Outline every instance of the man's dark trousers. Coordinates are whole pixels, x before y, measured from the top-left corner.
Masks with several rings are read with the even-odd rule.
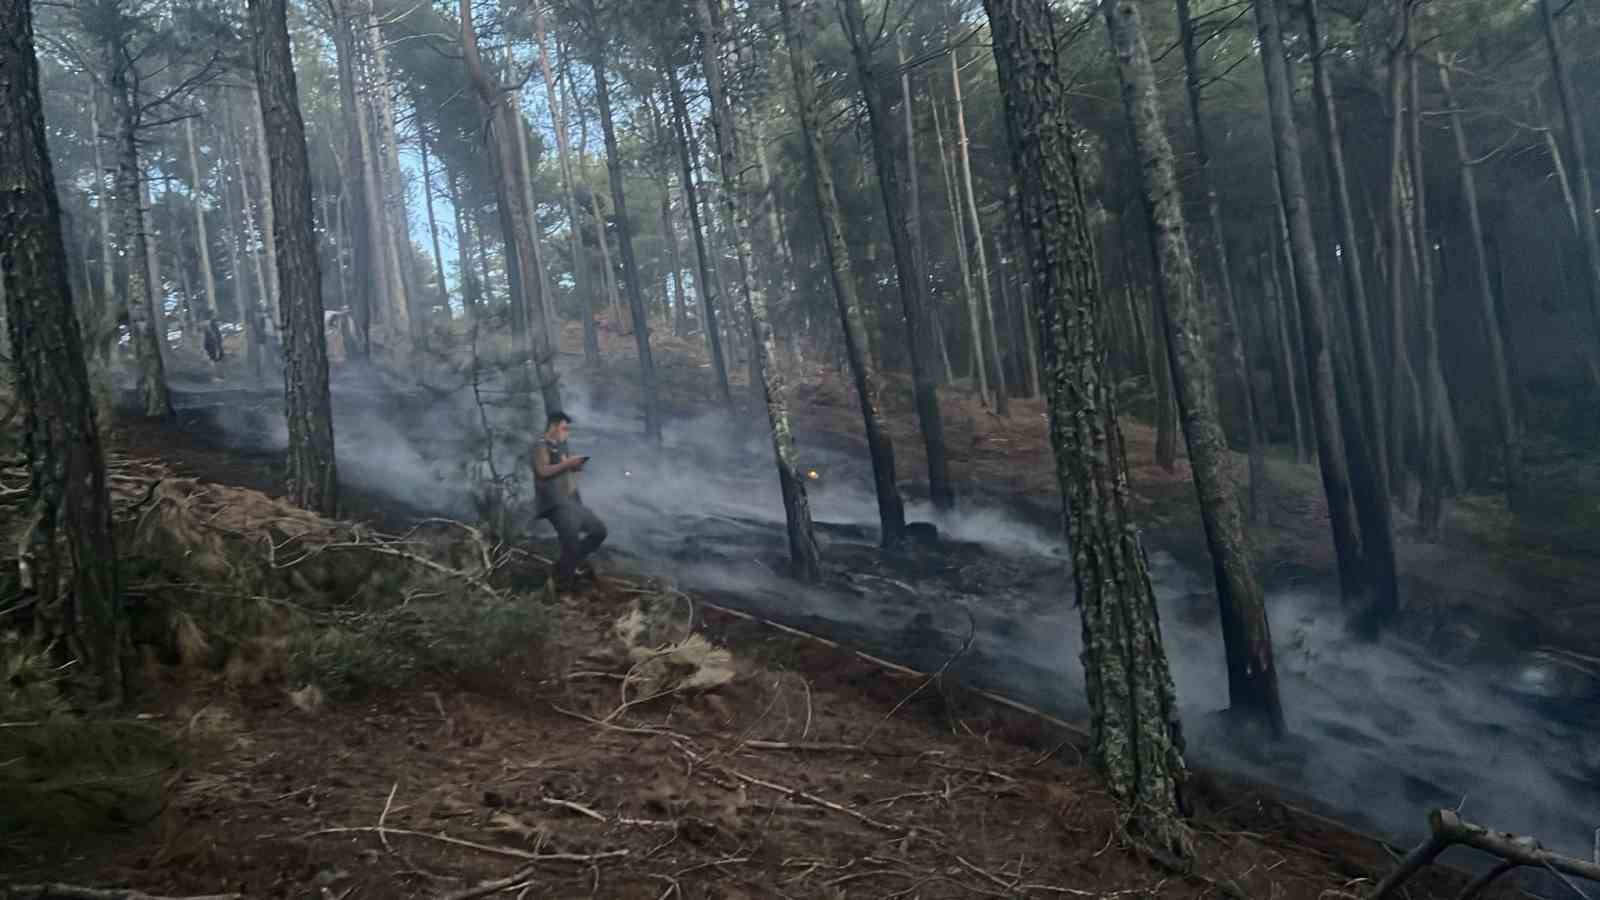
[[[594,512],[576,500],[570,500],[557,505],[544,514],[556,528],[560,546],[560,554],[555,573],[558,578],[569,579],[574,575],[580,562],[601,546],[607,537],[608,532],[605,525]]]

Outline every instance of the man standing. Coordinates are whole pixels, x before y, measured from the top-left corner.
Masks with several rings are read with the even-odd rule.
[[[206,354],[213,364],[220,364],[224,356],[223,336],[217,318],[213,317],[209,321],[203,337],[203,347]]]
[[[560,556],[554,573],[558,584],[569,583],[577,573],[580,562],[595,551],[607,538],[607,528],[595,513],[582,504],[576,481],[577,475],[588,461],[589,456],[570,456],[567,448],[571,419],[560,410],[551,410],[547,417],[547,426],[533,453],[533,468],[535,477],[537,513],[540,518],[548,518],[556,529],[560,544]],[[592,575],[592,569],[586,568],[585,574]]]

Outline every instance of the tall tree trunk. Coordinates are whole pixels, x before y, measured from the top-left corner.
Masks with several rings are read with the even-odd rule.
[[[711,102],[711,116],[723,184],[722,199],[739,265],[742,292],[754,331],[752,345],[762,383],[786,517],[792,575],[801,582],[814,583],[821,579],[820,555],[814,535],[809,503],[791,427],[781,372],[774,364],[775,343],[767,315],[765,294],[756,275],[749,237],[755,216],[750,206],[759,190],[741,180],[738,130],[724,85],[723,60],[735,56],[730,24],[714,14],[710,4],[721,0],[697,0],[696,9],[703,43],[705,75]]]
[[[543,4],[536,2],[533,6],[535,33],[539,50],[539,60],[558,149],[569,229],[569,240],[574,276],[574,287],[580,311],[580,319],[583,329],[585,366],[595,370],[600,364],[598,334],[594,318],[593,290],[589,283],[591,273],[580,224],[581,218],[574,191],[574,176],[567,132],[566,110],[555,81],[550,63]]]
[[[1450,62],[1440,53],[1437,57],[1441,82],[1455,143],[1463,196],[1465,201],[1484,326],[1490,353],[1490,372],[1495,390],[1496,407],[1503,444],[1507,499],[1511,508],[1516,509],[1523,484],[1520,434],[1507,359],[1506,342],[1501,329],[1485,245],[1475,174],[1467,140],[1450,80]]]
[[[1277,234],[1274,228],[1272,242],[1266,255],[1270,261],[1271,293],[1274,306],[1273,315],[1279,352],[1276,356],[1280,366],[1280,378],[1286,398],[1286,407],[1292,432],[1295,460],[1302,464],[1309,460],[1306,446],[1296,373],[1300,369],[1291,330],[1289,308],[1296,300],[1286,288],[1280,270]]]
[[[1339,232],[1347,314],[1347,331],[1353,351],[1354,391],[1360,402],[1347,404],[1357,414],[1347,428],[1353,500],[1359,521],[1363,546],[1371,570],[1372,594],[1364,623],[1371,633],[1398,612],[1399,604],[1390,494],[1386,427],[1359,243],[1344,162],[1341,131],[1331,83],[1322,59],[1323,48],[1318,19],[1318,0],[1305,0],[1304,8],[1322,140],[1329,177],[1334,219]],[[1335,384],[1336,391],[1352,392],[1349,384]]]
[[[952,50],[949,57],[957,130],[957,143],[968,224],[972,231],[972,245],[976,250],[978,266],[977,282],[980,286],[989,340],[989,355],[994,364],[995,387],[995,411],[1003,416],[1009,413],[1009,391],[995,323],[986,248],[973,182],[957,52]]]
[[[1310,389],[1319,463],[1339,565],[1342,592],[1348,606],[1364,608],[1370,580],[1355,522],[1344,441],[1340,430],[1327,325],[1327,313],[1313,232],[1298,135],[1294,120],[1277,0],[1259,0],[1255,4],[1279,188],[1286,206],[1304,345],[1303,358]]]
[[[447,167],[449,174],[450,196],[453,213],[457,252],[456,257],[458,278],[464,314],[469,324],[476,323],[479,317],[478,302],[477,276],[472,270],[473,251],[458,183],[459,177],[456,171]]]
[[[256,282],[258,303],[252,305],[248,313],[251,328],[256,336],[250,345],[257,355],[255,365],[257,377],[261,376],[266,359],[270,326],[266,324],[266,309],[269,292],[267,270],[276,264],[270,258],[264,261],[258,249],[258,231],[254,217],[245,160],[246,145],[242,127],[236,129],[234,145],[241,195],[242,223],[246,231],[248,254],[251,261]]]
[[[261,89],[257,87],[251,91],[254,115],[252,122],[257,136],[256,146],[260,177],[261,193],[261,232],[267,258],[267,277],[268,293],[265,299],[265,306],[270,315],[271,328],[274,334],[281,333],[283,319],[280,300],[281,292],[280,276],[271,261],[276,259],[276,219],[273,192],[269,186],[269,160]]]
[[[200,272],[206,297],[206,308],[203,312],[203,317],[208,318],[217,315],[218,305],[215,280],[211,264],[209,239],[202,206],[197,196],[202,184],[192,128],[192,120],[186,119],[184,123],[186,140],[195,194],[191,199],[194,211],[196,234]]]
[[[79,321],[74,314],[58,196],[48,153],[30,1],[0,0],[0,157],[6,161],[0,181],[0,296],[4,303],[28,469],[31,539],[24,546],[24,587],[37,591],[34,616],[59,615],[71,650],[97,678],[100,696],[120,705],[124,695],[122,658],[130,649],[118,575],[112,511]],[[70,585],[66,596],[56,596],[57,584]],[[36,566],[30,574],[25,563],[30,556]]]
[[[596,51],[591,63],[594,79],[598,110],[607,157],[607,165],[614,212],[618,226],[618,245],[622,259],[624,279],[639,361],[646,435],[659,443],[662,439],[662,425],[655,368],[650,346],[648,314],[644,304],[640,275],[635,256],[623,179],[622,163],[613,121],[603,51]]]
[[[542,317],[550,330],[552,348],[559,354],[561,327],[543,254],[543,232],[538,222],[537,203],[533,188],[534,172],[528,150],[526,135],[528,126],[521,114],[519,100],[512,99],[515,123],[519,168],[519,179],[522,186],[524,207],[527,211],[528,227],[532,229],[531,240],[534,274],[538,282],[538,294],[542,308]]]
[[[120,62],[114,62],[108,83],[117,121],[116,191],[120,205],[123,234],[121,243],[126,258],[128,325],[138,371],[138,388],[144,417],[169,420],[173,414],[163,361],[164,324],[157,308],[148,263],[148,247],[143,212],[142,174],[138,154],[136,133],[139,126],[139,101],[129,83],[127,68]]]
[[[333,34],[339,83],[341,115],[348,137],[346,154],[348,161],[340,188],[349,201],[351,248],[351,270],[354,276],[355,289],[351,305],[359,345],[350,349],[352,356],[359,359],[368,358],[373,307],[387,298],[382,289],[385,273],[376,262],[377,249],[374,245],[364,148],[363,117],[355,89],[355,40],[348,0],[335,0],[331,5],[333,13]]]
[[[387,210],[377,147],[368,122],[371,112],[365,88],[355,84],[354,120],[348,124],[355,136],[356,167],[362,181],[367,239],[371,252],[368,261],[374,289],[368,314],[384,327],[379,333],[387,338],[395,326],[392,310],[395,296],[401,288],[396,282],[391,230],[387,224]],[[353,67],[360,63],[361,51],[368,45],[365,30],[356,30],[351,13]]]
[[[896,35],[897,58],[900,68],[899,78],[905,146],[907,220],[906,226],[916,262],[916,272],[926,280],[928,273],[928,254],[922,226],[920,175],[916,145],[915,109],[911,83],[911,72],[907,66],[903,33]],[[943,350],[942,331],[937,301],[929,297],[925,288],[919,288],[928,302],[930,325],[941,348],[941,353],[947,356],[947,351]],[[946,376],[948,381],[950,366],[945,364]]]
[[[392,89],[389,79],[386,50],[375,3],[368,1],[368,26],[364,42],[369,47],[373,78],[370,87],[375,93],[375,107],[371,110],[376,131],[378,178],[387,215],[391,295],[389,307],[389,320],[400,335],[414,339],[413,305],[419,293],[413,284],[415,270],[403,178],[399,162]]]
[[[1587,273],[1586,284],[1597,335],[1600,336],[1600,236],[1597,231],[1593,186],[1587,154],[1581,100],[1575,92],[1565,57],[1551,0],[1539,0],[1545,40],[1558,97],[1562,110],[1574,177],[1577,187],[1578,230],[1583,249]],[[1588,354],[1592,362],[1600,351],[1599,343]]]
[[[1178,818],[1177,791],[1185,776],[1175,692],[1164,649],[1145,553],[1132,518],[1114,389],[1106,375],[1106,354],[1101,342],[1101,293],[1068,107],[1068,87],[1055,65],[1062,36],[1048,0],[986,0],[1026,241],[1032,258],[1052,439],[1068,541],[1073,550],[1072,572],[1082,619],[1086,692],[1090,704],[1094,761],[1107,778],[1112,797],[1130,808],[1135,826],[1156,846],[1188,847],[1188,834]]]
[[[1189,0],[1176,0],[1181,42],[1185,61],[1186,89],[1194,134],[1198,169],[1206,199],[1208,219],[1220,287],[1221,306],[1230,332],[1228,351],[1244,399],[1249,467],[1249,514],[1252,522],[1260,519],[1266,483],[1264,454],[1265,442],[1261,430],[1257,396],[1251,375],[1245,325],[1239,315],[1233,280],[1227,235],[1223,225],[1220,200],[1213,182],[1209,137],[1202,114],[1202,76]]]
[[[697,257],[696,292],[700,299],[702,322],[710,354],[717,386],[725,405],[731,404],[731,390],[718,327],[718,295],[716,289],[717,279],[706,243],[705,227],[700,212],[700,191],[696,185],[694,161],[698,155],[690,128],[685,99],[676,68],[669,59],[664,61],[673,110],[674,127],[676,131],[683,190]]]
[[[338,488],[320,270],[312,224],[310,171],[286,20],[287,0],[248,0],[254,35],[253,56],[264,127],[262,144],[270,150],[267,161],[273,199],[276,265],[287,311],[284,376],[288,438],[287,494],[301,507],[330,517],[338,514]]]
[[[1436,312],[1437,300],[1433,268],[1434,252],[1428,229],[1428,217],[1425,157],[1421,129],[1420,84],[1415,23],[1406,33],[1409,76],[1408,144],[1414,212],[1414,227],[1420,300],[1418,315],[1423,341],[1423,443],[1421,447],[1420,489],[1417,515],[1419,532],[1426,537],[1436,537],[1442,510],[1444,483],[1443,443],[1446,438],[1444,405],[1449,402],[1443,391]]]
[[[460,9],[464,55],[469,78],[491,125],[492,150],[495,165],[497,203],[502,209],[502,229],[507,250],[506,260],[520,275],[520,294],[511,297],[511,306],[540,319],[525,330],[524,345],[520,349],[532,365],[536,383],[547,412],[562,410],[562,399],[548,323],[543,320],[543,306],[537,293],[539,280],[527,276],[533,269],[535,229],[531,224],[532,210],[525,207],[519,185],[516,146],[514,129],[522,127],[520,118],[514,111],[504,88],[492,80],[482,63],[473,22],[471,0],[461,0]]]
[[[448,316],[450,306],[449,295],[435,214],[433,199],[433,178],[425,134],[419,134],[418,144],[421,157],[423,178],[423,195],[438,284],[439,301]],[[431,317],[425,320],[424,333],[431,325]]]
[[[1289,341],[1298,364],[1309,364],[1300,314],[1298,275],[1295,266],[1295,253],[1291,240],[1288,211],[1279,177],[1272,178],[1277,222],[1274,265],[1280,264],[1283,290],[1280,296],[1286,300],[1282,307],[1289,329]],[[1302,462],[1307,461],[1316,451],[1316,436],[1312,416],[1308,414],[1300,418],[1303,431],[1298,439],[1299,446],[1309,455],[1298,458]],[[1299,383],[1305,390],[1297,396],[1302,407],[1308,409],[1312,405],[1310,384],[1303,377]]]
[[[796,93],[796,113],[800,121],[809,162],[834,296],[842,325],[845,350],[861,410],[872,465],[883,546],[895,546],[905,535],[904,507],[896,485],[894,445],[890,433],[885,429],[880,408],[881,385],[874,362],[868,354],[865,325],[850,259],[818,109],[814,66],[805,45],[805,36],[812,25],[803,0],[779,0]]]
[[[605,219],[599,200],[599,192],[587,183],[587,170],[588,123],[585,109],[577,99],[573,76],[570,67],[566,70],[566,82],[572,94],[571,108],[578,112],[579,146],[577,156],[580,176],[584,179],[597,243],[601,258],[601,275],[613,327],[620,328],[625,327],[620,318],[620,303],[610,251]]]
[[[990,401],[988,369],[985,363],[982,337],[983,333],[971,275],[965,227],[961,213],[962,202],[955,186],[954,163],[946,153],[939,110],[937,102],[932,106],[936,137],[952,228],[956,242],[956,255],[962,280],[963,298],[968,317],[971,338],[972,374],[982,402],[987,405]]]
[[[878,179],[897,270],[901,305],[910,333],[909,352],[913,373],[914,394],[929,468],[929,494],[935,508],[946,511],[954,506],[954,493],[949,479],[947,454],[938,397],[933,336],[924,293],[925,284],[915,258],[900,205],[900,185],[886,100],[881,94],[861,0],[844,0],[846,28],[867,108]]]
[[[160,264],[160,253],[154,214],[154,198],[151,179],[148,170],[141,165],[141,226],[145,236],[145,255],[146,273],[150,287],[151,315],[158,342],[164,353],[169,351],[166,317],[166,292]]]
[[[245,360],[257,383],[263,379],[261,337],[258,332],[258,320],[255,312],[256,302],[251,299],[239,260],[237,244],[237,229],[240,220],[233,207],[233,193],[220,175],[218,181],[223,204],[225,244],[227,248],[233,287],[233,295],[242,330]],[[225,132],[219,130],[219,156],[225,158],[231,148]],[[257,285],[265,283],[258,271]]]
[[[663,175],[661,181],[661,221],[664,239],[667,246],[667,258],[669,263],[673,294],[671,322],[675,336],[681,338],[687,333],[686,298],[681,258],[672,210],[670,177]]]
[[[1175,390],[1217,589],[1232,711],[1264,725],[1274,735],[1285,730],[1263,593],[1256,579],[1245,541],[1243,511],[1230,470],[1228,446],[1219,421],[1207,350],[1198,277],[1189,248],[1172,150],[1163,128],[1156,78],[1141,24],[1137,0],[1111,0],[1102,6],[1119,66],[1123,102],[1141,167],[1146,212],[1155,238],[1159,302],[1165,307],[1167,326],[1163,344],[1174,376]]]
[[[1410,8],[1405,0],[1396,3],[1396,35],[1389,55],[1388,90],[1391,115],[1388,199],[1388,241],[1391,248],[1388,347],[1387,417],[1390,449],[1391,494],[1402,500],[1406,493],[1406,447],[1410,429],[1406,425],[1408,388],[1415,384],[1409,353],[1407,301],[1408,285],[1406,259],[1415,257],[1407,253],[1407,193],[1405,188],[1406,122],[1406,68],[1403,63]]]

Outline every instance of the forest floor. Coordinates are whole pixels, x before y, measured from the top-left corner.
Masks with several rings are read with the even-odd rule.
[[[423,672],[401,684],[348,696],[309,697],[286,682],[240,683],[228,673],[162,667],[134,710],[141,722],[178,741],[181,762],[161,772],[161,804],[113,829],[0,832],[0,884],[51,881],[132,887],[158,894],[238,893],[250,897],[333,898],[485,896],[572,897],[1139,897],[1356,898],[1395,863],[1383,846],[1286,806],[1272,795],[1204,771],[1193,775],[1195,857],[1188,867],[1130,842],[1083,755],[1082,735],[1046,718],[998,705],[947,681],[900,672],[847,650],[741,618],[650,582],[649,575],[603,568],[599,583],[578,595],[543,599],[551,618],[546,637],[500,659],[463,659],[451,673]],[[952,462],[961,479],[1046,520],[1058,514],[1041,406],[1020,400],[1003,420],[963,396],[945,403]],[[696,632],[732,655],[704,689],[672,688],[651,700],[615,624],[647,601],[662,601],[674,642]],[[158,460],[176,476],[274,493],[277,475],[163,426],[131,424],[117,431],[123,459]],[[1316,524],[1315,472],[1275,459],[1272,528],[1259,540],[1266,560],[1321,577],[1330,569]],[[1185,467],[1169,474],[1151,465],[1149,430],[1129,424],[1131,473],[1151,538],[1178,554],[1203,553]],[[797,432],[858,441],[850,396],[837,379],[813,377],[795,385]],[[680,416],[703,410],[706,372],[692,347],[656,340],[665,396]],[[909,404],[890,400],[903,475],[915,478],[923,463]],[[1465,882],[1452,872],[1432,869],[1409,884],[1411,899],[1456,897]],[[377,498],[351,493],[348,514],[398,529],[406,517]],[[632,338],[607,333],[608,360],[624,359]],[[628,391],[629,368],[617,360],[607,370],[615,391]],[[1471,574],[1439,566],[1440,594]]]

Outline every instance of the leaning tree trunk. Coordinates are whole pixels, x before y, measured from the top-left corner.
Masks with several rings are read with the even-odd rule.
[[[1389,436],[1391,494],[1403,500],[1406,492],[1405,450],[1410,429],[1406,428],[1408,387],[1415,383],[1410,361],[1408,333],[1406,261],[1408,257],[1405,206],[1405,139],[1406,69],[1402,62],[1409,20],[1408,5],[1402,0],[1396,10],[1397,34],[1389,56],[1388,88],[1390,111],[1390,149],[1387,215],[1388,238],[1392,259],[1388,284],[1390,325],[1388,332],[1387,428]],[[1409,411],[1414,418],[1416,409]]]
[[[1102,298],[1068,105],[1068,85],[1055,66],[1062,38],[1048,0],[986,0],[1026,243],[1032,258],[1051,434],[1069,544],[1073,549],[1072,573],[1082,618],[1086,692],[1090,704],[1094,761],[1108,780],[1112,797],[1131,808],[1133,824],[1157,845],[1187,848],[1187,831],[1178,818],[1177,790],[1185,775],[1175,692],[1163,646],[1146,557],[1132,515],[1114,387],[1108,380],[1102,334]]]
[[[1523,483],[1520,434],[1507,361],[1506,343],[1501,329],[1485,246],[1474,167],[1450,80],[1450,64],[1441,52],[1437,58],[1442,88],[1454,138],[1463,196],[1467,211],[1479,297],[1490,354],[1489,362],[1495,390],[1496,406],[1503,444],[1507,499],[1511,508],[1516,510]]]
[[[662,426],[656,373],[650,344],[648,314],[644,304],[640,275],[635,255],[623,179],[622,164],[613,120],[603,52],[596,52],[592,64],[598,110],[607,157],[607,165],[614,212],[618,227],[618,245],[622,259],[624,279],[639,361],[646,435],[659,443],[662,439]]]
[[[952,509],[955,495],[949,480],[947,454],[937,391],[936,351],[924,291],[924,283],[908,236],[900,201],[900,181],[893,149],[894,144],[885,100],[881,93],[861,0],[844,0],[846,27],[867,109],[878,179],[898,275],[899,294],[910,337],[908,348],[913,374],[914,394],[928,462],[930,498],[937,509]]]
[[[1266,486],[1265,463],[1265,442],[1261,430],[1259,406],[1250,368],[1245,325],[1239,315],[1233,280],[1227,235],[1223,223],[1220,200],[1213,182],[1209,138],[1202,113],[1202,76],[1189,0],[1177,0],[1179,28],[1185,63],[1187,97],[1194,135],[1198,170],[1207,204],[1207,212],[1220,288],[1221,307],[1231,332],[1228,354],[1243,395],[1248,446],[1249,484],[1249,514],[1252,522],[1260,519]]]
[[[23,411],[23,445],[29,470],[30,536],[22,546],[24,587],[37,591],[34,616],[59,615],[71,650],[97,678],[100,696],[120,705],[124,695],[122,656],[130,647],[120,588],[105,467],[79,322],[74,314],[58,196],[48,151],[29,0],[0,0],[0,159],[0,277],[18,401]]]
[[[957,130],[957,145],[968,223],[972,231],[972,245],[976,251],[978,267],[977,280],[980,287],[989,342],[989,353],[995,378],[995,411],[1002,416],[1009,415],[1009,392],[1003,359],[1000,352],[995,320],[986,249],[980,214],[977,206],[972,175],[959,68],[956,51],[952,50],[949,57]]]
[[[512,304],[541,319],[526,331],[529,345],[522,348],[530,357],[546,411],[562,410],[560,385],[555,367],[549,324],[543,321],[543,306],[537,294],[539,279],[533,276],[534,251],[531,245],[536,233],[531,223],[533,210],[525,208],[517,176],[518,170],[514,128],[521,127],[520,119],[510,106],[505,90],[493,81],[483,67],[472,17],[472,0],[462,0],[460,7],[464,55],[469,77],[490,122],[498,201],[501,206],[504,237],[508,251],[506,257],[520,274],[521,296],[512,297]]]
[[[1316,0],[1305,0],[1304,8],[1322,140],[1326,157],[1334,219],[1339,231],[1348,325],[1354,355],[1355,385],[1360,401],[1348,431],[1353,437],[1349,451],[1353,500],[1369,565],[1373,592],[1361,624],[1370,636],[1398,611],[1398,587],[1391,507],[1386,428],[1366,292],[1366,283],[1342,150],[1342,139],[1331,81],[1324,66]],[[1349,385],[1335,386],[1346,393]]]
[[[129,83],[126,68],[114,63],[110,78],[110,90],[117,117],[116,191],[120,205],[123,234],[122,245],[127,263],[127,301],[130,338],[138,370],[138,385],[143,414],[149,418],[170,419],[173,413],[163,361],[164,325],[154,297],[156,287],[150,283],[146,234],[143,222],[141,176],[136,137],[138,127],[139,101]]]
[[[590,370],[600,366],[600,352],[593,308],[593,290],[589,283],[590,269],[582,237],[581,219],[574,189],[574,177],[567,133],[566,111],[558,91],[550,63],[543,3],[533,5],[535,33],[538,44],[539,60],[558,150],[568,222],[569,241],[574,277],[574,292],[578,302],[583,331],[585,364]]]
[[[1228,445],[1220,425],[1208,357],[1198,278],[1188,242],[1172,149],[1164,131],[1155,76],[1136,0],[1111,0],[1102,5],[1118,64],[1124,109],[1132,126],[1134,147],[1140,160],[1146,211],[1155,240],[1158,273],[1157,302],[1165,306],[1166,333],[1159,340],[1169,360],[1206,538],[1213,564],[1233,710],[1281,735],[1284,724],[1263,593],[1256,579],[1245,540],[1243,511],[1230,470]]]
[[[891,435],[884,426],[880,408],[881,384],[873,361],[868,354],[866,329],[842,226],[842,220],[818,110],[814,66],[805,45],[807,17],[804,0],[781,0],[780,8],[795,86],[797,109],[811,170],[834,296],[843,329],[844,344],[864,422],[865,432],[872,464],[883,546],[894,546],[905,536],[904,507],[896,485],[894,448]]]
[[[916,144],[915,108],[911,84],[911,71],[906,65],[904,33],[896,36],[897,61],[900,68],[899,80],[905,148],[907,218],[906,227],[916,263],[916,271],[926,280],[928,271],[928,254],[922,226],[920,174]],[[937,301],[928,299],[930,326],[937,339],[942,337],[942,324]],[[945,367],[947,381],[951,371],[947,363]],[[947,351],[943,351],[943,341],[939,340],[942,354],[947,357]],[[922,295],[927,298],[926,290]]]
[[[701,325],[705,332],[718,390],[725,405],[731,404],[732,398],[718,325],[716,278],[706,240],[705,227],[702,221],[699,193],[694,176],[694,161],[698,154],[690,129],[685,100],[676,68],[669,59],[664,61],[673,111],[681,171],[680,175],[697,257],[696,292],[700,299],[702,319]]]
[[[547,267],[543,255],[543,234],[537,216],[537,203],[533,187],[534,172],[527,145],[528,124],[522,116],[519,102],[513,100],[519,168],[519,180],[522,185],[524,207],[527,211],[529,228],[533,229],[530,244],[534,254],[533,263],[533,276],[538,279],[538,293],[542,307],[542,317],[550,331],[550,339],[553,347],[559,354],[561,327],[550,284]]]
[[[1308,379],[1319,464],[1339,566],[1342,593],[1347,605],[1356,608],[1364,607],[1370,579],[1354,517],[1348,466],[1343,438],[1340,429],[1327,324],[1327,313],[1296,126],[1276,0],[1256,0],[1255,7],[1267,93],[1277,177],[1286,212],[1303,339],[1302,356]]]
[[[754,332],[752,344],[763,388],[786,516],[792,575],[798,580],[813,584],[821,579],[821,566],[808,499],[793,438],[781,372],[774,364],[775,344],[767,314],[766,299],[756,273],[749,237],[754,217],[750,206],[757,189],[741,177],[738,135],[731,104],[723,85],[724,58],[733,56],[729,23],[717,21],[710,4],[718,0],[698,0],[696,7],[704,48],[704,68],[723,185],[722,200],[740,270],[741,288]]]
[[[363,44],[370,48],[371,80],[369,87],[376,95],[372,110],[377,146],[376,152],[378,177],[390,232],[388,238],[390,256],[392,297],[389,320],[405,339],[414,339],[415,325],[412,307],[418,294],[414,286],[413,252],[402,172],[400,168],[392,94],[384,39],[374,3],[369,3],[367,9],[368,28]]]
[[[261,105],[273,205],[277,272],[285,309],[284,374],[288,444],[287,488],[289,496],[301,507],[330,517],[338,514],[338,488],[319,259],[312,224],[312,200],[309,165],[286,20],[287,0],[249,0],[248,6],[254,32],[253,58]]]
[[[1586,282],[1597,335],[1600,336],[1600,235],[1597,230],[1592,181],[1587,156],[1581,98],[1575,93],[1556,22],[1551,0],[1540,0],[1544,36],[1559,100],[1562,110],[1577,190],[1578,228],[1583,248],[1587,274]],[[1592,360],[1600,350],[1598,344],[1589,354]]]
[[[1280,351],[1276,354],[1285,407],[1279,413],[1287,412],[1292,433],[1295,461],[1303,463],[1308,460],[1300,402],[1300,393],[1295,374],[1299,369],[1294,342],[1291,337],[1289,308],[1296,300],[1286,288],[1280,270],[1277,229],[1274,229],[1266,256],[1270,264],[1270,284],[1273,307],[1272,318],[1275,326],[1274,335]]]

